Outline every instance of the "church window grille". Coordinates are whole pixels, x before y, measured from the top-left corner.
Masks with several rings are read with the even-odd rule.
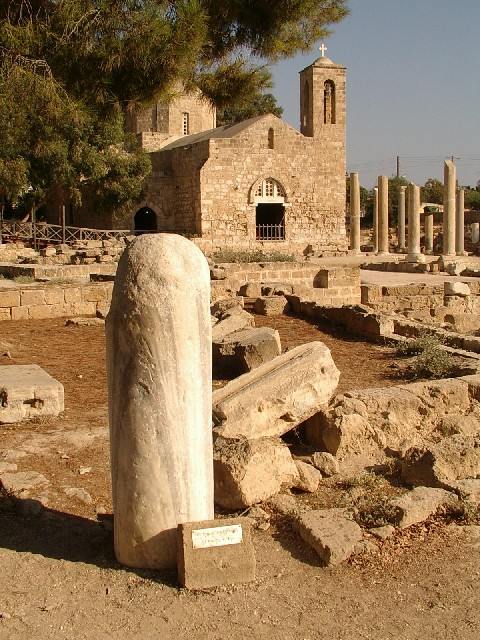
[[[189,113],[184,111],[183,116],[183,121],[182,125],[183,135],[189,135],[190,131],[190,122]]]

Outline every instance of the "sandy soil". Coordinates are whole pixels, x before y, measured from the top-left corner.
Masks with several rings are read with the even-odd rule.
[[[321,569],[315,556],[280,517],[268,531],[255,531],[254,540],[259,574],[255,584],[192,594],[175,587],[175,576],[129,571],[117,566],[112,551],[111,529],[110,498],[103,328],[93,327],[66,327],[61,319],[32,322],[1,323],[0,353],[8,350],[13,359],[3,356],[0,364],[36,362],[65,384],[66,410],[59,418],[0,428],[1,452],[11,452],[19,471],[35,470],[45,475],[50,484],[37,495],[49,506],[39,515],[20,515],[6,499],[0,503],[0,639],[96,638],[301,639],[335,639],[410,640],[419,638],[472,640],[479,637],[480,629],[480,562],[478,529],[468,529],[434,521],[399,534],[385,543],[376,543],[377,550],[336,569]],[[391,377],[392,356],[388,349],[328,335],[306,322],[283,318],[257,320],[278,328],[285,347],[316,339],[326,341],[342,373],[341,390],[396,383]],[[319,507],[337,499],[334,487],[327,484],[317,496],[303,497]],[[65,495],[65,487],[83,488],[93,497],[91,505]],[[357,494],[348,494],[352,502]]]

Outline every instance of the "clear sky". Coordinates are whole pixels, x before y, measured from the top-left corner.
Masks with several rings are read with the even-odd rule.
[[[334,27],[334,32],[325,42],[328,48],[327,56],[347,68],[347,170],[360,172],[361,185],[371,188],[379,174],[391,175],[396,172],[396,156],[400,155],[400,173],[422,185],[429,176],[443,179],[443,158],[453,155],[461,159],[456,160],[459,182],[463,185],[475,185],[480,178],[480,0],[349,0],[350,16]],[[298,72],[321,54],[315,49],[310,52],[272,66],[275,85],[273,92],[284,109],[284,120],[299,128],[299,97]]]

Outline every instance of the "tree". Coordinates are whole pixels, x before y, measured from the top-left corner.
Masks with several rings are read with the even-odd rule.
[[[257,96],[251,97],[247,100],[243,99],[237,103],[233,104],[229,107],[217,112],[217,126],[232,124],[257,116],[270,113],[280,118],[283,114],[283,108],[278,105],[275,96],[270,93],[259,93]]]
[[[310,48],[315,41],[328,33],[327,26],[341,20],[347,13],[346,0],[257,0],[253,1],[223,0],[121,0],[0,0],[0,178],[9,198],[17,199],[29,194],[41,202],[52,185],[60,184],[79,202],[85,186],[101,195],[103,207],[118,206],[138,197],[145,177],[150,170],[149,159],[124,132],[123,122],[126,113],[166,96],[180,80],[187,89],[199,88],[220,110],[237,103],[239,110],[246,109],[249,97],[254,96],[254,109],[271,108],[271,100],[265,94],[271,80],[263,65]],[[239,104],[238,95],[245,103]]]
[[[438,204],[443,204],[443,198],[444,186],[442,182],[437,179],[433,178],[429,178],[421,189],[421,198],[423,202],[428,202]]]

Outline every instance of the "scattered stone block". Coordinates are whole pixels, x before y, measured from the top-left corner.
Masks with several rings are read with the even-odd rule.
[[[214,343],[221,343],[229,335],[235,332],[254,326],[255,323],[254,318],[251,314],[241,309],[232,309],[231,311],[227,312],[217,324],[213,327],[212,334],[212,339]]]
[[[189,589],[202,589],[249,582],[255,580],[255,560],[254,549],[251,537],[251,526],[248,518],[234,518],[179,524],[178,529],[178,576],[180,584]]]
[[[221,507],[233,510],[241,509],[261,502],[279,492],[283,484],[290,486],[296,482],[298,471],[288,448],[281,440],[273,438],[263,438],[250,441],[243,439],[230,439],[217,437],[214,444],[214,483],[215,503]]]
[[[313,493],[318,489],[322,476],[318,470],[311,465],[300,460],[295,460],[298,473],[298,478],[293,486],[296,489],[301,491]]]
[[[448,488],[457,494],[464,500],[476,505],[480,505],[480,477],[475,479],[471,479],[459,480],[459,481],[450,483]]]
[[[391,525],[384,525],[386,526],[376,527],[369,529],[369,533],[373,535],[378,539],[385,540],[391,537],[395,532],[395,527]]]
[[[213,365],[214,371],[219,372],[228,377],[238,376],[274,359],[281,354],[281,346],[279,332],[267,327],[244,329],[229,335],[220,343],[213,342]]]
[[[317,452],[313,454],[312,459],[313,466],[321,473],[321,475],[328,478],[338,474],[339,472],[339,464],[336,458],[331,454],[327,452]]]
[[[68,318],[65,322],[65,326],[104,326],[105,320],[101,318],[97,317],[77,317],[73,318]]]
[[[396,524],[402,529],[418,523],[422,522],[437,512],[440,507],[454,504],[459,501],[456,495],[445,490],[441,489],[426,487],[418,487],[398,498],[393,499],[390,503],[397,513],[396,520]]]
[[[274,295],[276,296],[262,297],[258,297],[255,302],[254,307],[254,311],[260,315],[271,316],[282,315],[288,310],[289,306],[288,300],[284,296]]]
[[[211,305],[211,315],[216,317],[217,319],[221,319],[225,315],[235,310],[241,311],[244,307],[244,299],[240,296],[235,297],[223,298]]]
[[[278,494],[269,498],[264,504],[274,512],[287,517],[295,517],[305,510],[302,504],[297,501],[293,495],[283,494]]]
[[[0,424],[13,423],[41,416],[58,416],[64,409],[64,389],[62,385],[37,365],[6,365],[0,367]]]
[[[352,520],[346,510],[342,509],[311,510],[299,516],[296,522],[296,527],[302,539],[314,548],[325,566],[335,566],[346,560],[356,552],[357,545],[361,542],[363,535],[360,526]]]
[[[446,281],[444,284],[444,292],[445,296],[458,296],[465,297],[471,295],[471,291],[467,283],[459,282],[452,282]]]
[[[446,488],[450,483],[470,478],[480,477],[480,438],[473,436],[465,436],[457,434],[446,438],[435,444],[410,448],[401,461],[401,474],[403,481],[414,486],[441,487]]]
[[[65,494],[69,497],[74,498],[85,504],[90,504],[94,501],[91,496],[85,489],[81,488],[72,487],[68,487],[64,489]]]
[[[7,472],[0,475],[0,481],[4,489],[7,493],[19,496],[39,487],[44,487],[50,484],[47,478],[38,472],[32,471],[27,471],[25,472]]]
[[[261,290],[261,294],[256,297],[260,297],[264,296],[266,297],[275,296],[284,296],[288,294],[290,295],[293,294],[293,285],[276,283],[268,284],[262,285]]]
[[[312,342],[297,347],[258,367],[249,373],[243,375],[213,393],[213,415],[216,433],[228,437],[237,437],[256,438],[268,436],[280,436],[286,433],[326,406],[337,386],[340,374],[334,363],[328,348],[322,342]]]
[[[241,286],[239,291],[240,295],[244,296],[248,298],[259,298],[262,294],[262,284],[258,282],[248,282]]]

